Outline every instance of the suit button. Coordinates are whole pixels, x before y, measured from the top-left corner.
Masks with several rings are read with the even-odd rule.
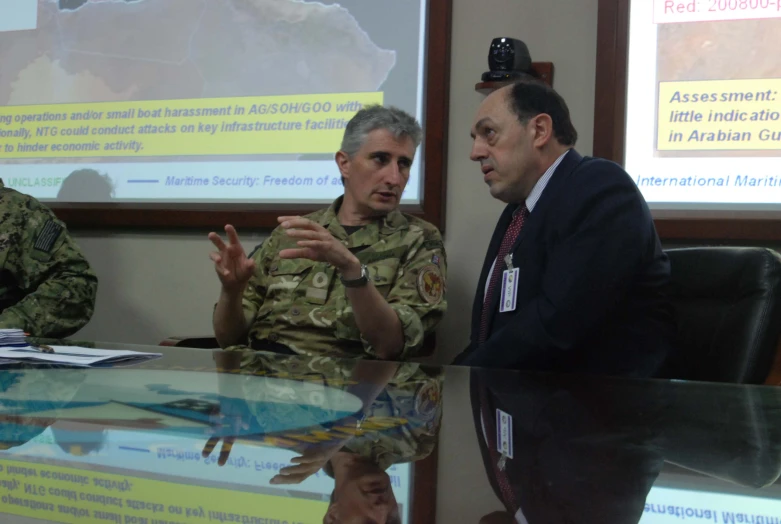
[[[279,338],[278,334],[276,333],[272,333],[268,336],[268,340],[272,342],[276,342]]]
[[[296,316],[300,315],[300,312],[298,308],[292,308],[291,310],[291,314],[294,316]]]

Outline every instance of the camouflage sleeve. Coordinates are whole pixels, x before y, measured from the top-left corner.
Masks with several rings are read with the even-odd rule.
[[[21,328],[33,336],[57,338],[62,338],[72,335],[87,324],[93,314],[98,284],[97,277],[79,248],[68,232],[65,224],[58,220],[51,211],[32,199],[24,205],[19,245],[16,249],[15,263],[7,261],[6,266],[13,271],[24,296],[19,302],[0,313],[0,328]]]
[[[262,305],[266,294],[267,279],[269,262],[273,256],[272,249],[276,242],[272,233],[270,237],[254,248],[248,257],[254,259],[256,266],[255,272],[248,283],[243,295],[242,303],[246,318],[254,318]]]
[[[445,249],[439,231],[431,227],[415,242],[401,266],[396,281],[387,298],[389,304],[397,314],[401,322],[404,334],[404,346],[400,359],[406,359],[415,357],[426,337],[434,332],[447,309],[446,292],[446,281],[447,265]]]

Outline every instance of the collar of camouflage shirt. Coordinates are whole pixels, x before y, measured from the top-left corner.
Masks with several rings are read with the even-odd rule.
[[[343,196],[340,196],[332,203],[319,220],[319,224],[327,228],[338,240],[350,240],[350,247],[370,246],[380,241],[380,236],[388,236],[400,230],[408,228],[409,224],[407,220],[397,208],[377,222],[371,223],[353,234],[348,236],[345,230],[339,223],[337,218],[337,214],[343,200]]]

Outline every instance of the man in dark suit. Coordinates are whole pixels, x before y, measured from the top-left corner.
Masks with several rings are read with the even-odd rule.
[[[471,342],[456,362],[467,365],[518,369],[642,376],[657,375],[672,348],[675,329],[672,309],[663,292],[670,277],[670,264],[661,247],[649,209],[633,180],[619,165],[606,160],[581,156],[574,148],[577,137],[565,102],[554,90],[538,80],[521,81],[493,92],[480,105],[472,131],[474,143],[470,158],[479,163],[492,196],[507,203],[489,245],[473,306]]]

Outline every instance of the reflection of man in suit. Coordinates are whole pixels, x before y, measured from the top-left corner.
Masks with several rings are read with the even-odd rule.
[[[471,370],[470,393],[475,428],[488,480],[505,509],[484,516],[480,524],[515,523],[637,524],[647,508],[645,500],[665,461],[701,475],[756,489],[775,483],[780,473],[779,445],[781,429],[776,421],[781,399],[771,388],[722,386],[706,383],[651,380],[628,380],[545,375],[536,376],[475,369]],[[500,469],[496,432],[496,409],[512,416],[513,454]],[[695,489],[699,482],[696,474],[687,477]],[[660,501],[656,505],[670,507]]]
[[[641,519],[646,498],[663,464],[659,429],[667,399],[662,389],[644,382],[640,384],[624,383],[606,387],[595,381],[579,380],[573,385],[572,378],[538,377],[474,369],[471,373],[470,390],[475,427],[487,476],[492,488],[506,509],[483,517],[481,524],[510,523],[635,524]],[[512,417],[512,458],[502,458],[498,451],[501,443],[497,439],[497,409]]]
[[[472,160],[479,162],[492,196],[507,204],[491,239],[474,299],[470,345],[458,361],[466,365],[535,370],[584,371],[604,374],[655,375],[670,351],[674,327],[664,291],[670,276],[670,267],[659,240],[648,208],[633,179],[616,164],[602,159],[583,157],[573,148],[577,138],[565,101],[551,88],[540,81],[526,80],[497,90],[485,99],[478,110],[473,129]],[[512,273],[516,271],[513,285],[505,282]]]

